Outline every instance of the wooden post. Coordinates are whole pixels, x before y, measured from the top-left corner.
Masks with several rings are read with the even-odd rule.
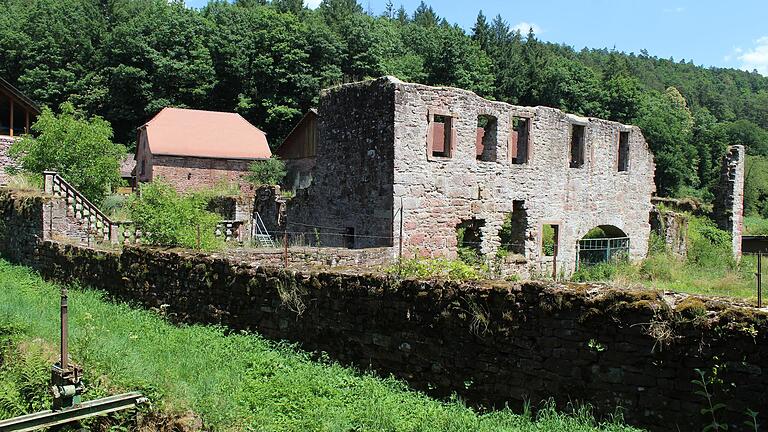
[[[553,240],[554,238],[553,255],[553,280],[556,281],[557,279],[557,258],[558,254],[559,232],[559,225],[552,225],[554,231]]]
[[[27,135],[30,131],[30,121],[29,110],[25,110],[25,133],[27,133]]]
[[[14,106],[13,99],[9,97],[10,120],[10,124],[9,125],[10,131],[9,133],[12,138],[14,135]]]

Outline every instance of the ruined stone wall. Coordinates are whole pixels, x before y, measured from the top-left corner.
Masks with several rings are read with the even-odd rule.
[[[665,209],[654,207],[650,214],[650,220],[651,228],[660,238],[664,243],[668,251],[679,257],[687,257],[688,242],[687,238],[688,216],[684,214]]]
[[[315,230],[322,246],[380,247],[392,245],[393,217],[394,103],[394,86],[387,80],[376,80],[359,84],[343,85],[325,91],[320,100],[316,168],[309,188],[299,190],[287,209],[288,230],[292,232],[304,232],[306,240],[315,243]]]
[[[17,165],[14,160],[10,158],[9,154],[9,150],[15,138],[8,136],[0,135],[0,184],[6,184],[8,180],[7,177],[6,168],[12,167],[16,167]]]
[[[49,205],[51,200],[37,194],[29,194],[13,193],[4,189],[0,189],[0,238],[0,251],[3,257],[12,261],[29,265],[34,265],[37,254],[38,241],[44,238],[44,208]]]
[[[558,269],[567,274],[574,268],[576,260],[576,244],[589,230],[600,225],[611,225],[619,228],[631,238],[631,258],[638,259],[646,256],[652,194],[655,190],[653,158],[639,128],[592,118],[580,118],[546,107],[521,107],[486,100],[469,91],[395,82],[395,136],[394,191],[395,203],[403,199],[406,248],[424,254],[456,254],[456,226],[463,220],[474,218],[483,220],[481,251],[488,256],[494,254],[499,246],[499,232],[505,216],[513,210],[513,200],[523,201],[527,216],[525,255],[532,272],[551,273],[552,257],[542,257],[542,225],[559,224]],[[427,151],[430,113],[452,116],[455,140],[455,153],[449,158],[431,158]],[[508,144],[513,116],[530,117],[529,158],[526,164],[512,164]],[[496,161],[489,162],[476,159],[476,139],[479,114],[496,117]],[[569,168],[571,123],[585,125],[585,164],[579,168]],[[617,165],[620,131],[630,132],[629,170],[619,173]]]
[[[762,409],[767,405],[768,314],[751,309],[734,306],[721,301],[692,298],[663,299],[657,292],[618,290],[600,286],[561,285],[536,282],[483,284],[389,279],[379,276],[326,271],[293,272],[209,256],[129,247],[118,253],[43,241],[36,250],[34,261],[44,277],[67,281],[74,280],[104,290],[121,299],[153,307],[167,306],[167,315],[182,321],[221,324],[234,329],[254,330],[268,338],[293,340],[309,351],[322,350],[343,363],[392,374],[433,395],[443,397],[455,392],[468,402],[488,407],[521,409],[526,400],[534,406],[552,397],[562,409],[569,403],[590,403],[598,416],[611,415],[619,404],[627,422],[657,430],[699,431],[712,420],[699,412],[707,404],[691,381],[697,378],[696,367],[711,377],[716,367],[718,383],[709,387],[715,401],[726,405],[716,416],[732,430],[742,430],[748,408],[759,412],[760,425],[767,421]]]
[[[251,162],[247,160],[234,160],[206,158],[183,157],[154,155],[152,158],[151,179],[161,178],[168,182],[181,192],[226,186],[230,184],[239,185],[242,193],[247,194],[253,193],[253,186],[242,178],[248,173],[248,168]]]
[[[714,218],[719,228],[732,234],[732,245],[735,258],[741,257],[741,248],[744,218],[744,187],[745,165],[745,150],[742,145],[730,146],[721,163],[721,174],[717,196],[714,202]]]

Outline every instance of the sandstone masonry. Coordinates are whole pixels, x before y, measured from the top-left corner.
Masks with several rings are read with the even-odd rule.
[[[15,139],[14,137],[0,135],[0,184],[6,184],[8,180],[8,176],[5,169],[16,166],[15,161],[9,157],[9,150]]]
[[[322,244],[355,247],[390,246],[396,253],[401,240],[406,254],[457,256],[457,227],[471,230],[476,249],[487,257],[494,256],[501,246],[514,251],[513,259],[522,274],[551,273],[555,260],[559,271],[567,274],[577,266],[577,242],[594,227],[604,227],[616,237],[629,237],[629,256],[633,259],[645,257],[650,229],[651,196],[655,190],[653,158],[639,128],[603,120],[573,116],[552,108],[515,106],[487,100],[465,90],[409,84],[390,77],[328,89],[322,96],[319,109],[317,162],[311,186],[301,190],[288,207],[289,231],[302,230],[299,224],[321,226]],[[557,257],[544,253],[544,225],[557,226]],[[512,219],[514,239],[503,240],[499,233],[507,217]]]
[[[719,228],[731,233],[733,253],[736,258],[741,257],[741,251],[743,231],[744,213],[743,209],[744,195],[745,165],[745,146],[737,145],[729,148],[722,161],[721,174],[717,196],[714,202],[714,218]]]

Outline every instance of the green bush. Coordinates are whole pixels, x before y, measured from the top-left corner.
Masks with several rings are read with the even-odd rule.
[[[249,167],[249,174],[245,177],[249,182],[256,186],[269,185],[277,185],[281,183],[287,172],[284,162],[275,156],[274,156],[266,160],[258,160],[251,163]]]
[[[487,266],[473,266],[461,260],[450,260],[443,258],[413,258],[409,259],[404,259],[398,264],[394,264],[386,269],[386,273],[393,275],[398,275],[404,278],[415,278],[422,279],[441,278],[458,281],[482,279],[488,271]]]
[[[139,195],[132,198],[129,204],[129,211],[131,219],[142,232],[142,238],[146,243],[154,245],[177,246],[189,248],[198,248],[206,250],[217,249],[220,245],[220,241],[214,236],[219,217],[215,214],[206,210],[208,201],[205,196],[196,194],[184,195],[179,195],[173,187],[160,181],[140,185]]]
[[[687,232],[688,241],[687,260],[691,264],[710,269],[717,269],[734,268],[736,264],[732,252],[731,235],[715,226],[714,222],[709,219],[702,217],[690,217]]]
[[[66,102],[60,106],[61,112],[58,116],[45,107],[32,127],[37,136],[26,135],[12,145],[9,154],[20,163],[22,170],[35,175],[41,175],[44,170],[55,170],[92,202],[99,203],[110,190],[123,184],[119,169],[120,161],[126,150],[123,146],[112,143],[112,128],[107,121],[99,117],[87,118],[75,110],[72,104]]]
[[[606,281],[613,279],[617,272],[617,263],[599,263],[593,265],[583,266],[578,269],[573,275],[571,279],[575,282]]]

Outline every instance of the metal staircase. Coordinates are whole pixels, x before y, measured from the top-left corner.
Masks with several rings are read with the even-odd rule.
[[[253,241],[262,247],[276,248],[276,246],[271,236],[267,230],[265,225],[259,213],[255,212],[254,216],[253,225]]]

